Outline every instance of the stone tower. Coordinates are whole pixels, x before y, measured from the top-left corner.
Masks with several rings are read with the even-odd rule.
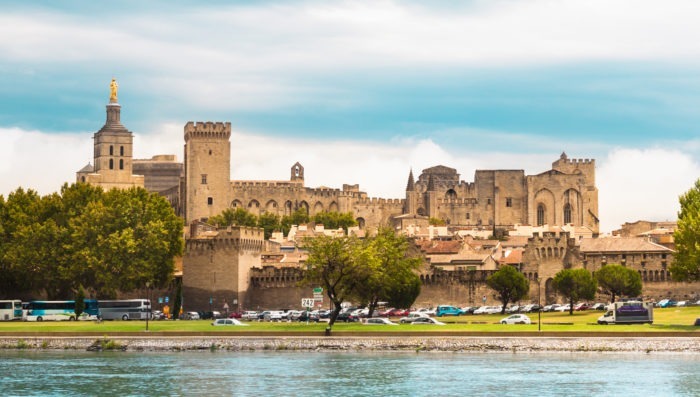
[[[187,223],[217,215],[229,206],[231,193],[230,170],[230,144],[231,126],[229,122],[189,122],[184,126],[185,147],[184,154],[185,196],[185,219]]]
[[[83,182],[101,186],[106,190],[114,188],[128,188],[136,186],[144,187],[144,176],[133,175],[132,165],[133,149],[133,134],[121,124],[120,117],[121,108],[114,93],[106,107],[106,123],[99,131],[94,134],[94,165],[85,167],[77,173],[77,182]]]
[[[411,214],[415,214],[417,211],[418,193],[416,192],[414,178],[412,170],[410,170],[406,189],[406,193],[404,213]]]
[[[298,162],[296,162],[291,168],[291,175],[290,180],[295,182],[299,182],[303,184],[304,180],[304,167]]]

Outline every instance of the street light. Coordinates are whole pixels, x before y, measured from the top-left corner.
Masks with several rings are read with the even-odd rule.
[[[539,277],[536,279],[538,286],[538,332],[541,331],[541,314],[542,310],[541,301],[541,288],[540,284],[541,280]]]
[[[147,296],[149,312],[147,313],[146,320],[146,331],[149,331],[149,318],[151,314],[151,307],[150,294],[150,283],[148,280],[145,284],[147,291]]]

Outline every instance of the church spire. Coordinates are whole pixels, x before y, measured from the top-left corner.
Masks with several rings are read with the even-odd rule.
[[[412,172],[412,168],[409,173],[408,181],[406,189],[406,191],[413,191],[415,190],[413,173]]]
[[[430,192],[435,191],[435,187],[433,175],[431,174],[430,174],[428,182],[427,190],[425,191]]]

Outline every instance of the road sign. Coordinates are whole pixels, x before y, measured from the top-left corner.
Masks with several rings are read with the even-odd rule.
[[[323,292],[323,288],[319,287],[317,287],[313,289],[313,293],[316,294],[322,294]]]
[[[159,297],[158,299],[158,303],[161,304],[163,303],[163,297]]]
[[[301,306],[303,307],[310,308],[314,306],[314,304],[315,300],[310,298],[302,298],[301,302]]]
[[[165,298],[165,303],[169,303],[169,298],[167,295]]]

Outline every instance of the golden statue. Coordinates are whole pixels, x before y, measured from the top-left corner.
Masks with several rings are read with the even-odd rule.
[[[116,81],[117,80],[113,78],[110,84],[110,102],[117,102],[118,85]]]

